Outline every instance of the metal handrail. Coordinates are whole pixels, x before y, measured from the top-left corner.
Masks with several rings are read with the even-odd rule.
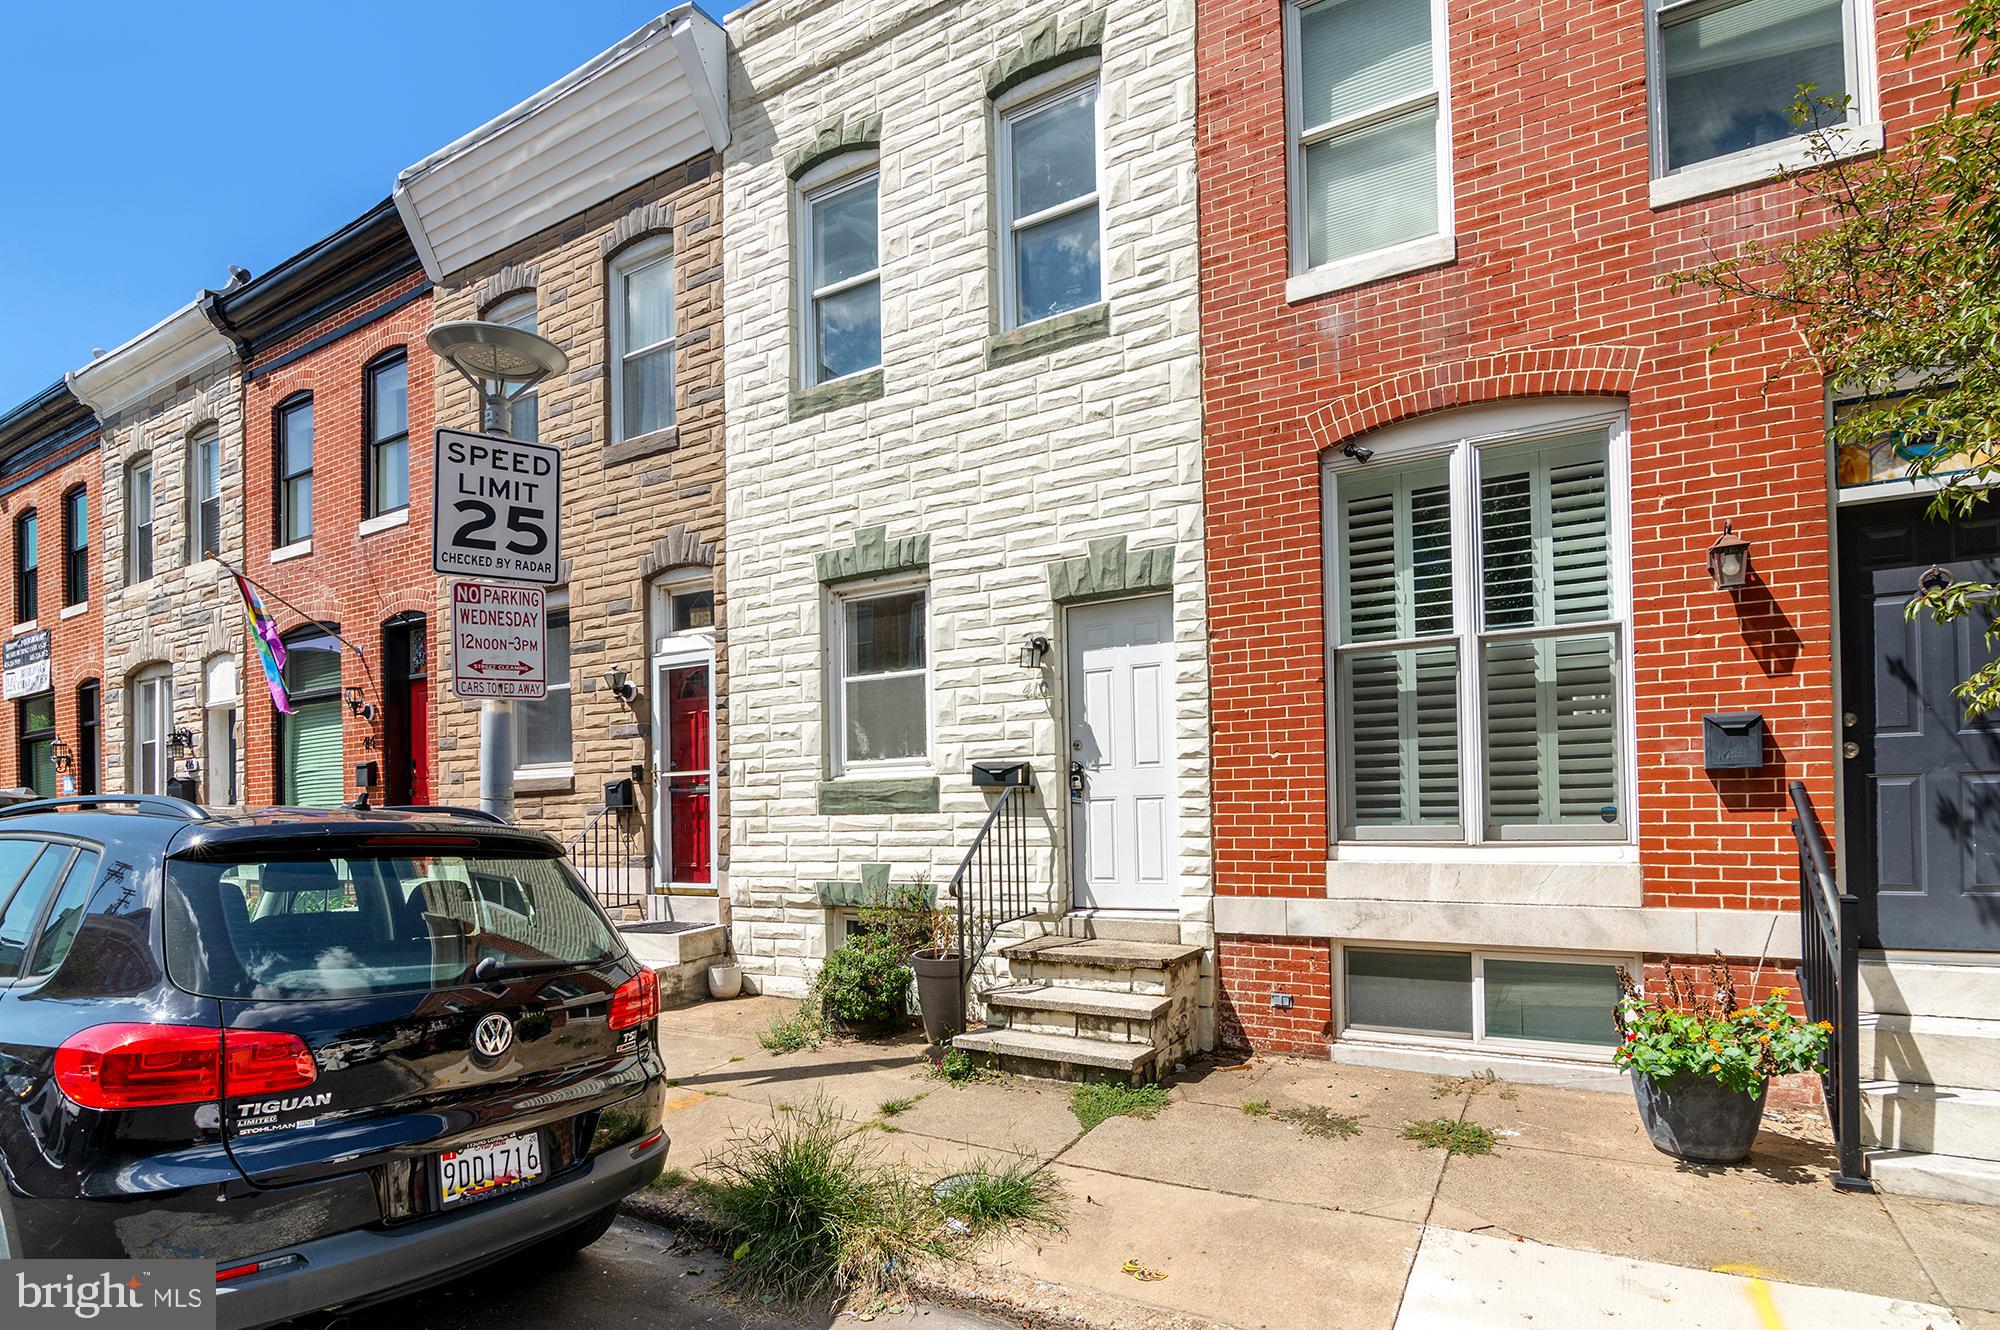
[[[970,988],[980,959],[1001,927],[1036,913],[1029,894],[1027,826],[1024,806],[1029,786],[1012,785],[1002,788],[947,887],[947,895],[956,902],[959,980],[963,1006],[969,1006]]]
[[[1808,1020],[1828,1021],[1834,1026],[1822,1086],[1828,1120],[1836,1138],[1838,1166],[1833,1185],[1842,1190],[1872,1192],[1862,1158],[1859,1076],[1859,1004],[1857,898],[1838,889],[1824,832],[1803,782],[1792,781],[1787,789],[1798,816],[1790,823],[1799,851],[1801,954],[1797,977]]]
[[[590,817],[583,828],[565,847],[566,854],[593,893],[606,907],[642,904],[648,892],[647,868],[635,869],[625,842],[629,838],[621,817],[628,809],[608,805]],[[633,881],[635,872],[641,877],[635,890]],[[669,898],[669,918],[673,917]]]

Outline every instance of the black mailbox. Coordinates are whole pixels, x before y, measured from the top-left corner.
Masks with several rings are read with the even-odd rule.
[[[1754,769],[1764,766],[1765,723],[1760,712],[1732,712],[1706,714],[1703,719],[1703,752],[1705,769],[1710,771]]]
[[[989,760],[973,762],[971,766],[972,784],[977,788],[1033,787],[1032,765],[1026,760]]]
[[[199,802],[198,780],[194,777],[169,777],[166,783],[166,791],[169,796],[192,802]]]
[[[375,761],[366,761],[354,765],[354,783],[359,790],[369,790],[375,788],[379,781],[379,767]]]
[[[603,802],[606,810],[632,810],[636,805],[634,783],[629,778],[604,782],[603,790]]]

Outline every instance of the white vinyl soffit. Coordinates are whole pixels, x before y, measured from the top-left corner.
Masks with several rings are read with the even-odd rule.
[[[576,70],[481,127],[398,174],[394,199],[429,276],[436,282],[674,166],[728,145],[728,117],[723,28],[687,3],[650,22]]]

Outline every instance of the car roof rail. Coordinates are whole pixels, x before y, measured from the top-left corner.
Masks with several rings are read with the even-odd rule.
[[[479,808],[444,805],[394,805],[383,807],[380,811],[406,813],[434,814],[472,819],[503,826],[510,825],[504,817]]]
[[[97,794],[41,799],[0,807],[0,819],[37,813],[109,807],[129,807],[143,814],[199,821],[209,820],[211,815],[202,807],[189,801],[171,796],[148,794]]]

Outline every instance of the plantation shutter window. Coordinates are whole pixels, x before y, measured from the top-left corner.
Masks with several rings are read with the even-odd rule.
[[[1443,226],[1440,169],[1442,105],[1437,76],[1431,0],[1321,0],[1295,8],[1293,109],[1295,188],[1300,191],[1301,267],[1310,268],[1438,234]]]
[[[1858,120],[1852,98],[1857,92],[1854,0],[1677,0],[1655,5],[1658,163],[1666,173],[1779,141],[1819,128]],[[1797,114],[1802,87],[1808,90],[1805,122]]]
[[[1340,537],[1342,548],[1342,649],[1338,670],[1346,821],[1355,834],[1367,837],[1391,829],[1410,836],[1460,835],[1458,716],[1459,650],[1454,638],[1449,475],[1442,463],[1359,477],[1341,490]]]
[[[1340,836],[1347,840],[1561,841],[1626,838],[1628,819],[1623,803],[1624,625],[1614,572],[1613,482],[1607,428],[1452,448],[1448,453],[1398,465],[1380,460],[1338,472],[1331,543],[1337,630],[1332,697]]]
[[[287,693],[295,711],[290,715],[278,714],[282,803],[289,806],[331,808],[341,804],[346,783],[342,744],[341,664],[338,642],[329,635],[313,632],[287,642],[287,657],[283,670]]]

